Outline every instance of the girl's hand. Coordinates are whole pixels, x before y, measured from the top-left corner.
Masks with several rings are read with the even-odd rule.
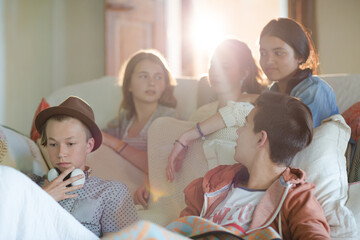
[[[141,186],[136,191],[134,195],[134,201],[135,205],[139,205],[141,204],[146,210],[148,206],[148,201],[150,197],[150,192],[145,188],[147,187]]]
[[[188,146],[184,144],[181,140],[176,140],[173,147],[168,159],[168,163],[166,169],[166,176],[168,180],[168,181],[172,182],[174,179],[174,173],[180,170],[182,166],[183,160],[185,159]]]
[[[74,170],[74,167],[70,167],[72,168],[67,169],[51,182],[50,182],[46,179],[44,184],[42,188],[58,202],[62,200],[67,199],[74,198],[78,196],[77,194],[66,194],[68,193],[82,188],[83,186],[84,185],[80,185],[67,187],[66,186],[84,177],[83,175],[78,175],[70,178],[65,181],[62,180],[70,173]]]

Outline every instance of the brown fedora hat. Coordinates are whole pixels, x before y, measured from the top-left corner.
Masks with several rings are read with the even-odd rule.
[[[101,131],[95,122],[95,119],[93,111],[89,104],[80,98],[75,96],[71,96],[68,98],[58,106],[48,108],[40,112],[35,119],[35,123],[36,129],[40,132],[42,127],[49,118],[55,115],[66,115],[75,118],[79,120],[87,126],[91,133],[95,141],[94,148],[91,150],[94,151],[101,145],[102,141],[102,135]]]

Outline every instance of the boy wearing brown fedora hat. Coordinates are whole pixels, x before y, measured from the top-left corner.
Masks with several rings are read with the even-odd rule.
[[[102,142],[102,134],[95,122],[94,114],[90,106],[84,101],[77,97],[71,96],[58,106],[48,108],[39,113],[35,120],[35,125],[41,136],[41,144],[47,148],[52,165],[56,168],[55,175],[55,179],[50,182],[45,180],[42,187],[47,192],[78,220],[91,231],[100,237],[109,232],[115,232],[137,221],[137,214],[129,191],[125,185],[116,181],[105,181],[95,177],[90,177],[90,171],[86,164],[86,158],[87,154],[98,149]],[[73,176],[76,171],[79,172],[83,171],[83,174]],[[85,179],[84,184],[76,182],[82,179]]]

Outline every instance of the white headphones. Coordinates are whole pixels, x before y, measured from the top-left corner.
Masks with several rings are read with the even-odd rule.
[[[80,179],[72,183],[71,186],[75,186],[80,185],[85,183],[85,174],[81,169],[77,168],[76,168],[67,176],[63,179],[65,180],[72,177],[79,175],[83,175],[83,178]],[[55,168],[53,168],[49,170],[48,175],[48,181],[50,182],[52,181],[59,176],[60,172],[61,171]]]

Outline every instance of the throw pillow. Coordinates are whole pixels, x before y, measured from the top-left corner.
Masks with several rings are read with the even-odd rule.
[[[350,136],[350,130],[342,116],[338,114],[322,121],[321,125],[315,129],[312,143],[306,148],[297,154],[293,161],[292,166],[302,169],[306,172],[308,182],[315,184],[316,188],[314,194],[321,205],[331,230],[331,238],[335,239],[339,238],[344,239],[350,239],[354,237],[354,229],[356,229],[355,220],[350,210],[345,205],[348,195],[348,188],[345,153]]]
[[[342,114],[347,124],[350,126],[351,130],[351,137],[357,142],[360,136],[360,102],[358,102],[354,104]]]
[[[41,176],[45,175],[49,169],[44,160],[41,154],[37,145],[29,138],[11,129],[7,128],[3,126],[0,126],[0,164],[12,167],[17,169],[26,174],[35,174]]]
[[[38,107],[35,112],[33,119],[32,125],[30,133],[30,138],[34,141],[36,141],[40,136],[37,130],[36,131],[35,123],[35,119],[38,114],[43,110],[50,107],[49,103],[44,99],[46,98],[42,98],[42,99]]]

